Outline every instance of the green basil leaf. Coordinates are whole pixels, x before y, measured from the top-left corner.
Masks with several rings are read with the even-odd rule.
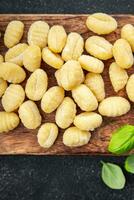
[[[116,130],[113,134],[110,141],[108,148],[109,151],[115,154],[122,154],[127,152],[133,149],[134,147],[134,126],[130,125],[126,125]]]
[[[102,170],[102,179],[106,185],[112,189],[123,189],[125,185],[126,180],[121,168],[117,165],[110,163],[106,163],[102,162],[103,165]]]
[[[129,156],[128,156],[125,162],[125,167],[126,171],[130,172],[130,173],[134,174],[134,154]]]

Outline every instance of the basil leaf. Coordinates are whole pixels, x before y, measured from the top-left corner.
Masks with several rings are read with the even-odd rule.
[[[128,156],[125,162],[125,167],[126,171],[130,172],[130,173],[134,174],[134,154],[129,156]]]
[[[103,165],[102,170],[102,179],[106,185],[112,189],[123,189],[125,185],[126,180],[121,168],[117,165],[110,163],[106,163],[102,162]]]
[[[122,154],[127,152],[133,149],[134,147],[134,126],[130,125],[126,125],[116,130],[113,134],[110,141],[108,148],[109,151],[116,154]]]

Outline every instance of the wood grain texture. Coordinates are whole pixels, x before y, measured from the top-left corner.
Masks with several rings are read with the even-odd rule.
[[[21,124],[14,130],[8,133],[4,134],[0,134],[0,154],[15,154],[54,155],[70,155],[87,154],[110,155],[107,150],[107,146],[112,133],[115,129],[124,124],[134,124],[134,105],[130,104],[132,105],[130,112],[123,116],[114,118],[103,117],[103,123],[101,127],[92,132],[92,137],[89,144],[79,148],[75,148],[71,149],[63,145],[62,138],[63,130],[59,129],[59,134],[58,138],[55,143],[49,150],[42,148],[38,145],[36,136],[38,129],[34,130],[28,130]],[[42,14],[34,15],[13,15],[0,15],[0,29],[2,33],[2,37],[0,40],[0,54],[4,55],[7,50],[3,43],[3,37],[5,29],[8,23],[13,20],[20,20],[24,22],[25,26],[25,30],[24,35],[21,42],[27,42],[27,32],[31,23],[38,20],[45,20],[51,26],[57,24],[63,25],[68,33],[74,31],[75,31],[81,34],[85,40],[90,36],[94,34],[87,29],[85,23],[87,15],[46,15]],[[120,38],[120,30],[123,25],[127,23],[134,24],[134,16],[130,15],[114,15],[114,16],[118,22],[118,29],[114,32],[108,35],[103,36],[112,43],[117,39]],[[108,72],[109,66],[113,59],[104,62],[105,64],[105,69],[102,75],[104,79],[105,83],[106,96],[119,95],[127,98],[125,90],[126,89],[122,90],[117,94],[114,92],[109,79]],[[55,70],[42,62],[41,68],[42,68],[47,72],[49,79],[49,87],[56,85],[56,81],[54,75]],[[47,122],[54,122],[55,116],[55,112],[49,114],[45,114],[40,108],[40,102],[37,102],[39,108],[42,116],[42,123]],[[129,75],[134,73],[134,66],[128,71]],[[0,103],[0,110],[4,110],[3,109]],[[70,96],[69,91],[65,94]],[[31,74],[27,73],[27,77]],[[22,85],[25,86],[25,81]]]

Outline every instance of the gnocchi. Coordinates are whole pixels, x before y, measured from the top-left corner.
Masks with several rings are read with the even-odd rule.
[[[125,39],[126,40],[127,40],[131,47],[133,52],[134,52],[134,26],[130,24],[127,24],[123,26],[121,30],[121,38]]]
[[[132,74],[129,78],[129,79],[126,86],[126,90],[128,97],[130,100],[130,101],[134,102],[134,74]]]
[[[2,97],[2,96],[6,90],[8,86],[7,83],[7,81],[3,80],[5,79],[0,78],[0,97]]]
[[[0,63],[4,62],[4,59],[2,55],[0,55]]]

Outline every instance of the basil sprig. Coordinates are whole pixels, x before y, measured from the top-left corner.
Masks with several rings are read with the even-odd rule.
[[[125,167],[126,171],[128,171],[130,173],[134,174],[134,154],[129,156],[128,156],[126,160],[125,161]]]

